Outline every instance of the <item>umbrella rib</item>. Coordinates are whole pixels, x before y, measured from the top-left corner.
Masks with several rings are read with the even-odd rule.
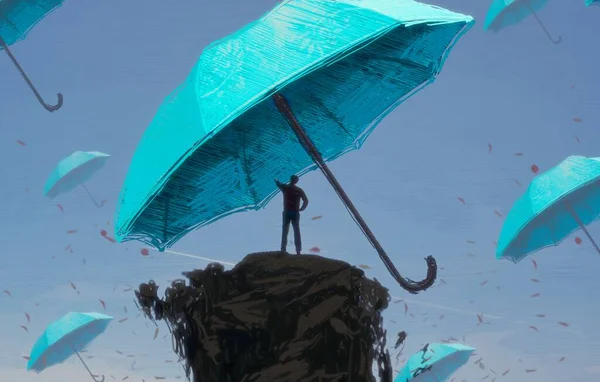
[[[302,146],[312,158],[330,183],[350,213],[352,217],[376,250],[379,256],[390,273],[403,289],[411,293],[415,294],[432,286],[436,280],[437,274],[437,265],[436,261],[432,256],[428,256],[426,260],[428,268],[426,278],[418,282],[401,276],[397,269],[360,214],[335,177],[324,161],[321,155],[310,139],[299,124],[285,98],[279,92],[273,96],[276,107],[286,120],[296,135]]]

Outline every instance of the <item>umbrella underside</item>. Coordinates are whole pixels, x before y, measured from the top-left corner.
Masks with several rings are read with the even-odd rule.
[[[9,0],[0,0],[0,37],[4,40],[7,45],[11,45],[25,38],[27,34],[41,19],[61,5],[64,0],[36,0],[35,2],[29,1]]]
[[[302,174],[315,169],[315,165],[302,147],[285,119],[276,109],[270,98],[249,110],[204,143],[177,168],[160,193],[145,206],[132,224],[124,225],[120,231],[123,240],[140,240],[162,249],[168,247],[192,229],[206,225],[234,212],[263,208],[276,193],[272,178],[286,178],[293,174]],[[288,85],[282,91],[301,125],[326,160],[332,160],[346,152],[359,148],[381,118],[423,85],[427,84],[440,70],[449,46],[464,27],[464,23],[400,26],[359,51],[331,65],[315,71]]]
[[[502,257],[517,262],[532,253],[548,247],[557,245],[572,233],[580,228],[578,223],[567,206],[571,207],[581,221],[587,226],[600,218],[600,196],[598,192],[600,185],[597,181],[595,186],[579,189],[558,200],[551,206],[538,214],[522,228],[516,232],[514,238],[502,252]]]

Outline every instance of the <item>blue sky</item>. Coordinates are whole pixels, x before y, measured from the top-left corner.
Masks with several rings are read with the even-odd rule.
[[[403,303],[392,304],[386,313],[386,325],[392,337],[399,329],[408,331],[407,354],[419,349],[422,344],[454,336],[477,348],[487,370],[470,363],[457,374],[457,379],[481,379],[492,369],[508,381],[583,382],[599,380],[600,369],[597,365],[600,336],[595,325],[600,309],[595,292],[600,290],[600,260],[586,240],[578,247],[570,237],[563,245],[533,255],[539,266],[537,273],[528,259],[517,265],[494,260],[494,245],[503,221],[493,210],[505,215],[532,177],[530,166],[534,163],[543,171],[571,154],[599,156],[600,84],[597,73],[600,8],[585,8],[583,1],[551,2],[539,14],[553,34],[563,34],[563,44],[552,46],[532,18],[495,35],[481,30],[488,3],[462,0],[434,0],[437,5],[474,16],[479,23],[457,44],[436,83],[411,98],[386,118],[359,152],[350,153],[330,166],[402,273],[414,279],[424,276],[424,256],[431,254],[439,260],[441,284],[423,294],[408,297],[393,281],[320,172],[312,172],[300,180],[311,201],[302,226],[306,249],[318,245],[324,255],[373,267],[367,273],[384,283],[395,297],[406,298],[411,315],[405,315]],[[99,2],[68,1],[33,30],[27,39],[12,49],[50,104],[56,91],[65,94],[65,107],[52,115],[40,108],[7,57],[0,58],[0,178],[0,234],[4,247],[0,263],[0,290],[9,289],[13,298],[1,293],[0,380],[56,382],[86,377],[84,369],[73,360],[38,375],[24,372],[26,354],[45,325],[69,311],[103,311],[98,299],[106,300],[107,313],[128,321],[116,323],[89,348],[91,370],[117,378],[164,376],[172,379],[183,374],[175,364],[164,362],[175,359],[163,325],[159,337],[153,341],[153,326],[137,316],[128,287],[153,278],[161,285],[206,262],[165,253],[142,258],[138,243],[112,244],[99,235],[102,228],[111,232],[115,203],[138,140],[165,96],[181,83],[207,44],[230,33],[274,7],[275,1],[105,1]],[[235,215],[188,235],[172,249],[234,263],[250,252],[278,248],[280,197],[262,211]],[[99,150],[113,155],[105,168],[87,184],[98,200],[109,200],[105,207],[97,209],[81,188],[50,202],[42,197],[43,184],[57,161],[75,150]],[[477,325],[477,313],[482,313],[489,324]],[[135,370],[131,370],[132,359],[116,352],[136,355]],[[600,236],[600,227],[592,225],[589,232]],[[322,220],[310,221],[311,215],[324,215]],[[79,294],[68,285],[71,281],[78,287]],[[71,244],[74,254],[64,250]],[[556,322],[568,322],[566,329]]]

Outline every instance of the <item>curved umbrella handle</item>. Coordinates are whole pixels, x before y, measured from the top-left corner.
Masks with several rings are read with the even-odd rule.
[[[104,382],[105,380],[105,376],[103,375],[102,374],[98,380],[96,376],[94,376],[94,380],[97,382]]]
[[[63,104],[63,97],[61,93],[57,93],[58,100],[56,105],[50,105],[45,102],[29,78],[16,59],[3,39],[0,36],[0,46],[4,49],[11,60],[33,92],[36,97],[38,101],[44,108],[50,112],[53,112],[61,108]]]
[[[554,44],[556,45],[562,42],[562,37],[560,34],[556,40],[552,37],[541,20],[537,15],[535,11],[530,7],[528,6],[529,11],[530,11],[545,33],[550,41]]]
[[[279,92],[273,95],[275,105],[278,110],[285,118],[296,135],[301,145],[311,157],[325,176],[334,189],[357,224],[375,249],[388,270],[401,287],[410,293],[414,294],[427,289],[433,285],[437,276],[437,264],[435,259],[431,256],[425,258],[428,268],[426,278],[420,281],[415,281],[408,278],[404,278],[399,272],[360,214],[327,165],[316,147],[302,128],[296,119],[287,101]]]

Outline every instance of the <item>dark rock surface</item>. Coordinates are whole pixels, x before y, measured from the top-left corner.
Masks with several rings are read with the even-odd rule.
[[[368,382],[376,381],[372,364],[377,363],[381,382],[392,382],[392,373],[388,353],[385,349],[385,332],[382,326],[381,312],[388,307],[389,293],[377,281],[366,278],[363,271],[344,262],[313,255],[288,255],[277,252],[249,254],[231,270],[225,271],[220,264],[210,264],[204,269],[183,273],[187,280],[176,280],[166,289],[164,298],[158,298],[158,287],[152,280],[147,284],[141,284],[136,294],[139,303],[147,318],[166,321],[174,337],[174,350],[182,360],[189,378],[191,372],[194,382]]]

